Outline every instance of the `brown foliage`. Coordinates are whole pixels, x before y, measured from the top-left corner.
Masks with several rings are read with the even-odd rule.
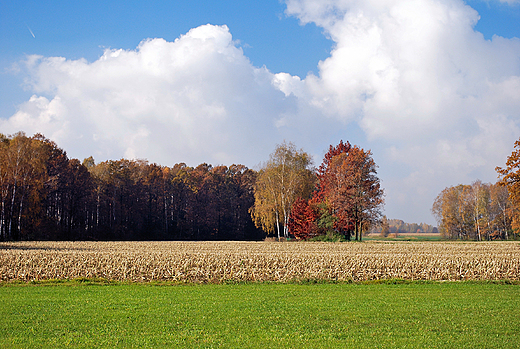
[[[510,210],[510,215],[512,218],[512,227],[516,232],[520,231],[520,139],[515,142],[513,152],[507,159],[506,164],[506,168],[497,167],[496,170],[502,177],[499,184],[507,187],[509,194],[509,198],[513,206]]]
[[[493,185],[476,181],[470,185],[461,185],[445,188],[436,198],[432,208],[432,212],[435,216],[439,224],[439,229],[444,238],[451,239],[470,239],[475,240],[508,239],[508,232],[511,228],[510,223],[510,209],[511,205],[508,198],[506,188],[497,184]]]
[[[0,135],[0,240],[106,240],[237,239],[260,239],[264,236],[253,224],[248,212],[253,203],[253,188],[257,173],[241,165],[211,167],[208,163],[192,168],[180,163],[171,168],[149,163],[144,160],[109,160],[96,164],[91,156],[81,163],[76,159],[68,159],[66,152],[40,134],[28,138],[23,132],[10,136]]]
[[[326,202],[335,218],[335,228],[339,231],[344,232],[348,239],[353,232],[356,240],[361,239],[362,232],[379,219],[381,207],[384,203],[383,195],[376,169],[377,167],[369,151],[365,151],[357,146],[352,146],[348,143],[341,142],[337,147],[331,147],[318,171],[318,185],[314,201]]]

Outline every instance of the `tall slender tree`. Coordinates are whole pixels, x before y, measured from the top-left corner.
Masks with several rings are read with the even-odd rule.
[[[490,194],[493,216],[492,222],[493,224],[494,237],[496,237],[507,240],[509,239],[509,234],[511,227],[512,211],[511,213],[513,207],[509,199],[509,195],[508,191],[506,187],[497,183],[497,184],[490,186]]]
[[[314,175],[311,169],[312,163],[311,157],[302,150],[297,150],[294,144],[284,142],[276,147],[275,151],[271,154],[269,160],[258,173],[254,194],[255,198],[255,202],[250,212],[253,219],[257,227],[260,227],[269,233],[276,231],[279,240],[281,236],[289,238],[289,219],[291,212],[292,206],[298,197],[307,198],[310,196],[314,183]]]

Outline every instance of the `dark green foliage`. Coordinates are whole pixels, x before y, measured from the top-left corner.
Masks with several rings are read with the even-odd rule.
[[[345,235],[338,233],[333,230],[325,230],[323,235],[319,235],[310,239],[310,241],[332,242],[343,242],[350,241],[346,239]]]

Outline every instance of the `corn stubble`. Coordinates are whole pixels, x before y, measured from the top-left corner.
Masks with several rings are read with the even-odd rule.
[[[288,282],[314,280],[360,281],[384,279],[435,280],[520,280],[520,244],[516,242],[481,242],[477,243],[447,242],[415,242],[311,243],[241,242],[18,242],[14,243],[0,243],[0,277],[2,281],[29,281],[55,279],[102,278],[109,280],[146,282],[154,280],[163,281],[197,283],[214,283],[252,281]]]

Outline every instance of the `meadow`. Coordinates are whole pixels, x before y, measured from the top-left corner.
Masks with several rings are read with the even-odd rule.
[[[36,286],[27,283],[0,287],[0,348],[86,348],[97,347],[133,348],[327,348],[518,348],[520,341],[520,285],[474,282],[416,282],[399,284],[351,283],[299,284],[267,283],[235,284],[197,284],[170,286],[136,283],[99,286],[68,282],[60,285]]]

